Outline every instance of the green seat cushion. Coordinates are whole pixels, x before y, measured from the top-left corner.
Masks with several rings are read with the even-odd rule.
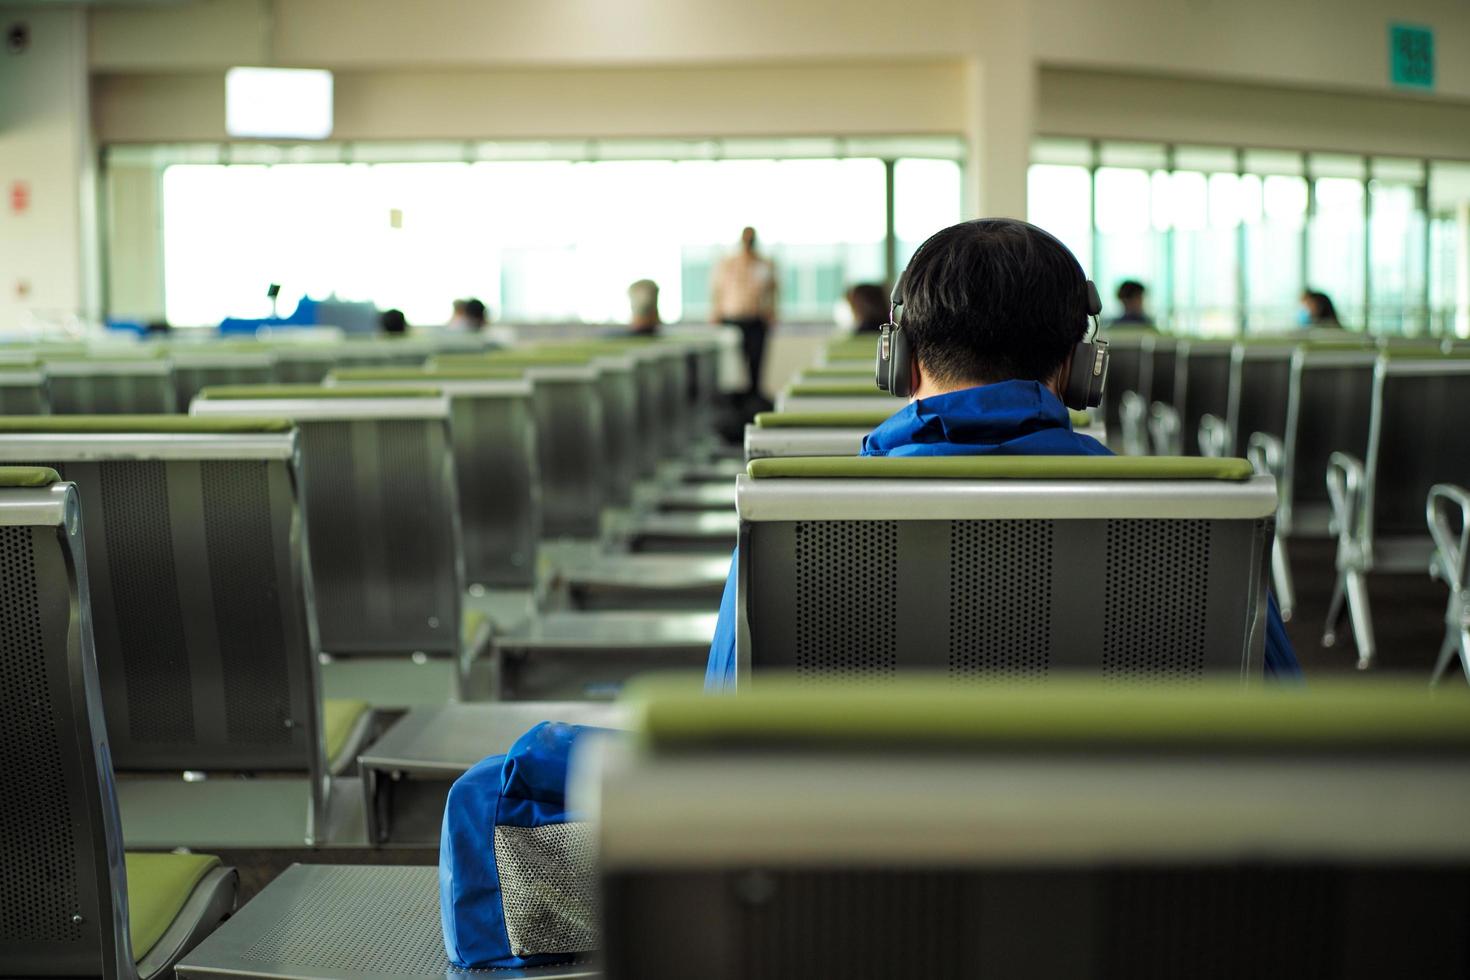
[[[203,417],[161,414],[157,415],[70,415],[48,416],[0,416],[0,432],[15,433],[184,434],[277,433],[290,431],[294,426],[292,420],[272,417]]]
[[[323,699],[323,744],[329,767],[336,763],[338,757],[347,746],[351,733],[361,717],[370,709],[366,701],[350,699]]]
[[[212,855],[163,853],[129,853],[125,854],[129,916],[129,929],[134,959],[139,961],[151,951],[175,920],[195,888],[209,871],[220,865],[220,860]]]
[[[461,633],[462,646],[467,647],[475,640],[477,634],[489,620],[489,615],[482,610],[470,608],[464,610],[462,614]]]
[[[789,412],[762,412],[755,416],[755,424],[759,428],[874,428],[893,414],[875,409],[874,411],[808,412],[799,411]],[[1068,410],[1073,428],[1085,428],[1093,423],[1090,413]]]
[[[891,413],[876,411],[812,412],[762,412],[755,415],[755,425],[759,428],[769,429],[782,428],[860,428],[871,429],[891,417]],[[895,406],[894,411],[898,410],[900,406]]]
[[[874,371],[856,367],[826,365],[806,368],[802,373],[805,378],[812,379],[853,380],[863,380],[874,377]]]
[[[47,487],[60,482],[60,476],[54,469],[29,466],[0,466],[0,487],[13,488],[34,488]]]
[[[1182,480],[1245,481],[1253,475],[1251,463],[1241,458],[1096,456],[993,456],[825,457],[795,457],[752,460],[747,467],[750,476],[758,479],[781,478],[846,479],[850,478],[915,479]]]
[[[793,384],[787,390],[788,395],[798,397],[849,397],[870,396],[876,398],[893,398],[888,393],[878,388],[872,380],[857,382],[821,381]]]
[[[830,342],[825,349],[829,359],[855,359],[866,356],[872,358],[876,357],[878,334],[843,338]]]
[[[1316,681],[1310,688],[1247,689],[1227,680],[1188,688],[1162,689],[1060,679],[1045,685],[960,686],[937,678],[905,678],[874,686],[830,680],[819,687],[790,676],[774,675],[736,696],[710,697],[686,680],[659,678],[632,682],[626,693],[634,731],[652,748],[702,743],[735,744],[775,741],[892,745],[896,743],[967,743],[1005,747],[1045,744],[1090,751],[1110,745],[1171,744],[1208,749],[1280,745],[1329,749],[1349,745],[1453,747],[1462,752],[1470,748],[1470,715],[1460,697],[1433,696],[1421,683]]]
[[[519,379],[523,374],[522,370],[487,364],[482,367],[470,364],[455,366],[437,366],[431,369],[400,368],[347,368],[334,370],[330,375],[334,381],[354,384],[378,382],[405,382],[412,381],[428,384],[438,381],[473,380]]]
[[[198,397],[215,400],[261,400],[312,399],[438,397],[441,393],[440,389],[427,385],[422,388],[405,388],[357,386],[338,388],[307,384],[276,384],[272,385],[247,385],[206,387],[200,392]]]

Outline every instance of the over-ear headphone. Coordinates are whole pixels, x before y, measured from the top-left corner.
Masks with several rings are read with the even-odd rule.
[[[1069,376],[1063,394],[1063,402],[1069,409],[1082,410],[1098,407],[1101,403],[1109,365],[1108,343],[1100,338],[1097,318],[1103,306],[1095,282],[1084,278],[1082,288],[1085,296],[1086,314],[1093,319],[1092,335],[1076,344],[1071,355]],[[875,372],[877,388],[906,399],[912,395],[912,350],[897,319],[898,310],[903,306],[904,272],[892,291],[889,322],[880,327]],[[1054,236],[1044,230],[1022,222],[1017,222],[1053,241],[1077,262],[1069,249]],[[915,253],[916,257],[928,243],[927,241]]]

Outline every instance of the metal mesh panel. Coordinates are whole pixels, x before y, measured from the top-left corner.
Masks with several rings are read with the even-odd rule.
[[[594,836],[590,825],[582,821],[529,827],[495,826],[494,844],[504,917],[511,950],[518,956],[586,951],[598,948],[597,883]]]
[[[439,608],[436,586],[435,554],[440,542],[437,534],[438,510],[446,505],[437,477],[439,470],[430,466],[427,435],[429,423],[419,420],[386,421],[379,425],[380,466],[386,477],[381,530],[386,546],[389,577],[393,587],[387,592],[393,622],[422,624],[437,619]],[[412,519],[412,515],[431,515],[430,520]]]
[[[975,944],[962,942],[961,937],[972,933],[975,918],[965,875],[952,872],[824,871],[786,871],[773,874],[754,872],[735,874],[731,883],[742,908],[737,948],[746,957],[738,976],[768,980],[817,976],[862,978],[975,976]]]
[[[57,725],[51,698],[30,527],[0,527],[0,684],[0,857],[0,942],[75,942],[81,938],[81,925],[71,920],[79,906],[73,827]]]
[[[165,463],[158,461],[109,462],[101,467],[101,488],[109,571],[125,683],[130,737],[139,742],[193,742],[195,735],[190,672],[174,559]]]
[[[274,555],[267,461],[205,461],[201,465],[205,536],[209,557],[213,609],[222,664],[227,736],[233,742],[258,744],[287,743],[291,740],[288,665]]]
[[[346,867],[319,868],[317,882],[244,952],[241,958],[248,963],[288,964],[293,967],[329,969],[341,976],[399,974],[415,976],[442,975],[449,970],[440,923],[437,869],[422,867]]]
[[[1017,679],[1045,677],[1049,666],[1053,529],[1050,521],[956,521],[951,524],[949,669],[952,677]]]
[[[329,648],[336,637],[352,634],[364,616],[364,589],[359,535],[360,523],[357,511],[361,495],[355,491],[351,447],[351,422],[313,422],[300,427],[302,458],[308,462],[304,474],[310,557],[322,645]]]
[[[868,521],[815,521],[796,524],[796,664],[798,676],[836,675],[852,679],[879,679],[897,675],[897,522]]]
[[[25,415],[41,413],[43,406],[41,389],[39,385],[6,385],[0,387],[0,414],[14,414]]]
[[[1108,679],[1168,683],[1193,682],[1205,677],[1205,626],[1209,599],[1210,523],[1202,520],[1114,520],[1107,523],[1106,605],[1103,650],[1103,676]]]

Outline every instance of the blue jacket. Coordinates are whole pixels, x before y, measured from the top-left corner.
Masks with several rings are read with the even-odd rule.
[[[1110,455],[1110,451],[1095,439],[1073,432],[1068,411],[1057,396],[1041,384],[1030,381],[1008,381],[957,391],[913,402],[886,420],[864,439],[861,455],[875,456],[986,455]],[[718,690],[734,686],[736,669],[736,561],[732,561],[720,607],[720,613],[707,667],[706,689]],[[1265,675],[1280,678],[1300,677],[1300,669],[1273,596],[1269,597],[1265,651]]]

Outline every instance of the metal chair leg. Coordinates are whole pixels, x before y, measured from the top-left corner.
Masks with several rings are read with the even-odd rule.
[[[1347,574],[1344,570],[1339,569],[1328,611],[1321,643],[1325,647],[1334,647],[1336,642],[1336,628],[1341,619],[1347,595]]]
[[[1463,645],[1460,638],[1452,631],[1447,631],[1442,644],[1431,679],[1431,686],[1438,685],[1452,660],[1458,652],[1464,658]],[[1466,675],[1470,675],[1469,670]]]
[[[1349,572],[1347,579],[1347,598],[1349,615],[1358,651],[1357,667],[1361,670],[1369,668],[1375,659],[1376,649],[1368,597],[1366,576],[1359,572]]]
[[[1278,533],[1275,537],[1272,558],[1272,575],[1275,592],[1282,620],[1289,621],[1292,617],[1295,603],[1294,588],[1286,546],[1285,538]]]

